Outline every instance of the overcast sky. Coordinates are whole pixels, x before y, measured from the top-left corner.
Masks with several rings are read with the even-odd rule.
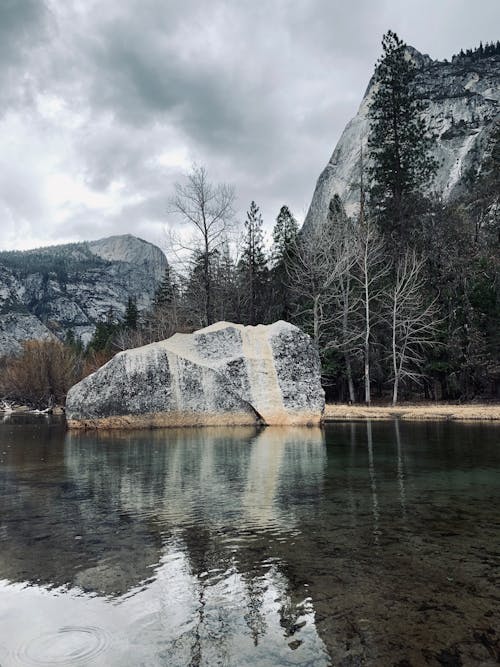
[[[355,114],[380,52],[381,35],[390,27],[408,43],[437,59],[448,57],[461,49],[499,38],[500,0],[244,0],[0,0],[0,248],[21,248],[128,233],[162,244],[165,225],[177,223],[167,211],[173,185],[194,162],[205,165],[212,179],[235,185],[238,217],[243,219],[251,199],[256,199],[269,230],[281,205],[286,202],[300,221],[305,216],[318,175],[326,163],[346,123]]]

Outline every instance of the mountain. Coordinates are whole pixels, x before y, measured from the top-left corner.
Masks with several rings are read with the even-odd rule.
[[[433,154],[439,165],[432,190],[447,200],[459,194],[463,187],[463,177],[467,174],[479,170],[487,152],[493,129],[499,118],[500,108],[500,53],[483,57],[459,55],[453,58],[452,62],[434,60],[411,47],[407,47],[408,55],[415,63],[417,71],[413,84],[417,94],[427,105],[425,116],[430,129],[435,137]],[[326,219],[329,203],[334,194],[338,194],[350,216],[358,211],[359,192],[355,184],[359,181],[359,171],[361,148],[366,157],[369,128],[369,108],[375,85],[373,76],[356,115],[346,126],[327,165],[319,177],[304,225],[304,231]]]
[[[19,352],[23,340],[49,338],[55,336],[62,338],[70,330],[85,343],[90,340],[96,324],[110,316],[119,317],[124,314],[129,296],[135,298],[139,309],[147,308],[151,304],[155,290],[166,269],[167,261],[162,251],[154,245],[131,235],[109,237],[94,241],[46,247],[33,250],[0,252],[0,356]]]

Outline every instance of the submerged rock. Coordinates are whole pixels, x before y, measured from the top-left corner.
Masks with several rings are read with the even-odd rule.
[[[119,353],[103,367],[70,389],[65,403],[69,428],[101,428],[255,424],[277,425],[288,424],[316,424],[320,422],[324,406],[324,394],[320,381],[320,363],[318,353],[309,336],[288,322],[280,321],[270,325],[247,326],[221,322],[190,334],[177,334],[166,340]]]

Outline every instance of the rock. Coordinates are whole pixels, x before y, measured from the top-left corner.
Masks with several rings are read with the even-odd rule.
[[[85,345],[91,338],[97,322],[106,321],[110,314],[115,318],[123,318],[129,297],[133,297],[140,311],[151,306],[155,291],[167,267],[166,257],[157,246],[130,235],[107,237],[101,240],[46,247],[25,251],[0,252],[0,356],[20,353],[22,341],[31,339],[42,340],[55,335],[63,340],[70,329]]]
[[[324,393],[320,383],[320,365],[318,353],[309,336],[288,322],[280,321],[270,325],[247,326],[221,322],[191,334],[177,334],[166,340],[119,353],[105,365],[70,389],[65,403],[69,428],[114,428],[209,425],[250,425],[319,424],[324,407]]]
[[[55,338],[50,331],[36,316],[29,313],[11,312],[4,314],[0,314],[0,356],[19,354],[22,350],[22,343],[33,339],[40,340],[50,340]]]
[[[460,194],[464,179],[470,171],[477,172],[491,147],[489,143],[500,111],[500,55],[494,55],[470,62],[458,59],[451,63],[432,60],[429,56],[420,54],[414,47],[408,47],[409,56],[413,59],[418,70],[414,82],[414,86],[419,97],[427,102],[425,119],[435,137],[432,154],[439,166],[431,188],[446,200]],[[375,85],[372,77],[356,116],[346,126],[327,165],[319,177],[304,225],[305,231],[326,221],[330,202],[335,194],[339,196],[348,215],[357,215],[359,208],[359,190],[355,184],[359,182],[359,169],[361,148],[366,159],[370,121],[368,113]]]

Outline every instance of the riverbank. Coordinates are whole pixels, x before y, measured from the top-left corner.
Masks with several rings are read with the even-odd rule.
[[[475,421],[479,420],[500,421],[500,404],[465,404],[461,405],[451,404],[406,404],[395,406],[388,405],[384,406],[374,406],[368,407],[361,405],[331,404],[326,405],[324,415],[324,421],[363,420],[367,419],[376,420],[398,418],[408,420],[448,420]]]

